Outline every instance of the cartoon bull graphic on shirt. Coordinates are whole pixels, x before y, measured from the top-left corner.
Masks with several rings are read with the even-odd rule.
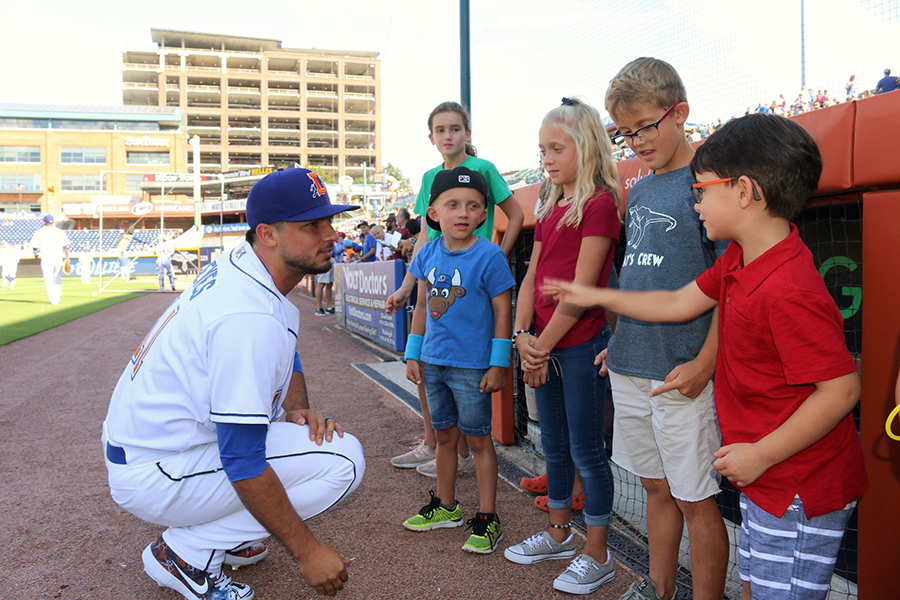
[[[463,297],[466,293],[465,289],[461,286],[461,276],[458,269],[455,269],[452,277],[446,274],[442,274],[436,275],[436,268],[432,268],[427,277],[428,285],[428,293],[427,304],[430,316],[435,320],[439,319],[455,301],[457,297]]]
[[[630,220],[629,224],[628,241],[628,245],[634,248],[638,247],[646,233],[647,226],[656,223],[665,223],[669,226],[664,230],[667,232],[673,229],[677,226],[677,220],[671,216],[653,211],[644,206],[634,207],[629,209]]]

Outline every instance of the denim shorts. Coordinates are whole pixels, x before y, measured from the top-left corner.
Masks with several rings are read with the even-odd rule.
[[[471,369],[422,363],[425,391],[433,428],[437,430],[447,429],[456,426],[463,434],[475,436],[491,434],[492,406],[491,395],[480,391],[479,386],[488,369]]]

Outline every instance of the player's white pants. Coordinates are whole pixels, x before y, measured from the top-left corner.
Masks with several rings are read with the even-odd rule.
[[[4,287],[10,283],[14,283],[16,278],[17,272],[18,262],[14,262],[10,261],[9,263],[2,265],[2,284],[0,284]]]
[[[61,279],[62,259],[42,259],[41,264],[42,272],[50,304],[54,305],[60,303],[62,290]]]
[[[214,573],[221,569],[225,551],[239,548],[250,542],[263,540],[271,535],[244,507],[222,469],[217,444],[207,444],[184,452],[153,456],[140,454],[124,448],[129,465],[118,465],[106,460],[112,497],[124,509],[145,521],[169,527],[163,534],[165,541],[180,557],[193,566]],[[270,424],[267,440],[267,460],[285,487],[290,501],[301,518],[307,520],[330,508],[359,486],[365,469],[365,463],[360,442],[350,434],[319,446],[309,440],[308,426],[277,422]],[[106,426],[104,422],[104,449],[106,445]]]
[[[158,268],[159,288],[164,289],[164,281],[167,272],[170,284],[170,285],[174,290],[174,272],[171,260],[159,263]]]
[[[81,280],[82,284],[89,284],[93,265],[93,260],[86,260],[82,258],[79,262],[81,270]]]

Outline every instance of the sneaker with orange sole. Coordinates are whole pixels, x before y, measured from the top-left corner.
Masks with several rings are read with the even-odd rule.
[[[542,496],[539,496],[534,499],[534,503],[536,507],[545,512],[549,512],[548,499],[547,494]],[[585,504],[585,495],[583,493],[577,495],[573,498],[572,509],[575,510],[584,510]]]

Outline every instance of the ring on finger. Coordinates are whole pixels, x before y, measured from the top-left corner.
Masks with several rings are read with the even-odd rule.
[[[334,418],[329,416],[330,417],[325,417],[324,422],[326,423],[331,420],[334,420]]]

